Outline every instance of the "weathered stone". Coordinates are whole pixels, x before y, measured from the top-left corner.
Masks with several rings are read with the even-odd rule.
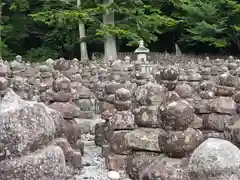
[[[104,100],[109,103],[113,104],[115,100],[115,95],[113,94],[107,94],[104,96]],[[122,102],[121,100],[120,102]],[[123,102],[125,102],[124,100]]]
[[[54,140],[54,144],[60,147],[63,151],[65,158],[65,159],[67,163],[75,168],[81,169],[82,167],[82,161],[81,156],[83,155],[82,152],[77,152],[73,150],[71,146],[66,139],[62,138],[61,138]]]
[[[234,102],[236,103],[240,103],[240,91],[235,91],[232,98],[233,98]]]
[[[240,159],[240,151],[238,148],[228,141],[219,139],[211,138],[202,143],[201,145],[197,147],[195,151],[192,154],[190,158],[188,168],[190,172],[190,178],[193,180],[198,180],[202,179],[211,180],[222,180],[231,179],[231,175],[235,175],[235,179],[239,179],[240,177],[239,173]]]
[[[105,89],[106,93],[109,94],[115,94],[116,91],[121,88],[124,88],[124,85],[119,83],[113,82],[106,84]]]
[[[139,128],[135,130],[132,130],[134,131],[128,133],[125,135],[127,146],[130,148],[138,150],[144,150],[158,152],[162,152],[163,148],[164,147],[158,146],[160,145],[158,142],[159,136],[166,136],[166,132],[162,129],[143,128]]]
[[[168,91],[166,95],[166,102],[170,103],[174,101],[179,101],[181,99],[179,95],[174,91]]]
[[[195,130],[191,128],[189,128],[184,131],[169,131],[165,137],[161,136],[159,136],[159,146],[162,147],[163,147],[163,152],[168,154],[169,156],[174,157],[183,157],[194,151],[193,150],[198,146],[198,145],[202,143],[203,139],[203,135],[201,131],[199,130]]]
[[[99,146],[103,145],[106,141],[105,126],[106,128],[107,124],[102,122],[101,123],[97,123],[95,126],[95,138],[94,140],[96,145]]]
[[[181,100],[179,101],[171,102],[171,103],[167,105],[167,107],[163,109],[159,108],[159,114],[161,114],[163,128],[169,130],[183,130],[187,128],[192,122],[194,118],[194,109],[188,102]]]
[[[82,126],[78,124],[77,123],[75,120],[70,120],[66,121],[65,119],[64,123],[63,134],[71,145],[71,146],[75,147],[76,145],[76,143],[78,139],[81,139],[81,135],[83,130],[82,131]]]
[[[76,150],[73,154],[73,156],[71,158],[71,164],[74,168],[78,169],[82,169],[83,167],[82,161],[82,157],[80,156],[82,156],[81,152],[76,152]]]
[[[173,81],[163,80],[158,83],[164,85],[164,87],[165,87],[169,90],[167,91],[171,91],[175,90],[176,87],[178,82],[177,80]]]
[[[79,107],[81,111],[93,111],[94,110],[94,106],[93,101],[92,101],[89,99],[79,99],[75,101],[75,104]]]
[[[130,130],[136,128],[135,120],[134,119],[134,115],[129,111],[116,111],[109,120],[108,123],[109,125],[112,130]]]
[[[103,144],[101,148],[101,154],[103,158],[104,156],[104,158],[111,154],[111,149],[110,144]]]
[[[107,169],[110,170],[114,170],[118,171],[121,170],[125,170],[127,162],[127,156],[125,155],[120,155],[114,154],[116,155],[108,155],[105,160]]]
[[[195,112],[198,114],[207,114],[212,112],[212,100],[204,99],[200,99],[202,100],[198,100],[195,102],[194,109],[195,107]]]
[[[234,76],[232,76],[232,75],[228,73],[223,73],[225,74],[221,74],[219,77],[219,85],[231,87],[235,87],[238,83],[238,77]]]
[[[143,179],[154,180],[158,179],[165,180],[190,180],[190,178],[188,174],[187,165],[188,164],[185,164],[184,160],[180,159],[174,159],[163,156],[160,156],[155,159],[155,160],[148,164],[143,168],[142,169],[140,173],[140,178],[138,179],[145,180]]]
[[[129,100],[126,101],[114,100],[114,102],[113,102],[116,109],[120,111],[123,111],[131,109],[132,105],[132,102]]]
[[[82,121],[82,119],[75,119],[75,120],[77,123],[80,128],[81,126],[82,134],[87,134],[91,132],[91,128],[92,128],[90,124],[91,123],[85,122],[87,121]]]
[[[235,88],[234,87],[222,86],[218,85],[216,88],[216,90],[215,95],[220,96],[232,96],[235,90]]]
[[[201,130],[204,136],[204,140],[206,140],[210,138],[224,139],[225,140],[226,139],[224,133],[223,132],[219,132],[212,130]]]
[[[62,75],[60,75],[60,77],[55,80],[53,84],[53,90],[57,92],[62,90],[63,91],[71,91],[72,86],[71,85],[71,81],[67,78]]]
[[[0,77],[0,91],[6,90],[8,86],[8,80],[3,77]]]
[[[214,97],[214,92],[210,91],[201,91],[199,94],[202,99],[213,99]]]
[[[223,132],[226,127],[230,125],[233,125],[236,120],[236,117],[229,115],[219,114],[213,113],[211,114],[207,114],[202,116],[203,118],[203,125],[205,129],[207,129],[214,130],[219,132]]]
[[[78,97],[81,99],[90,99],[92,97],[92,93],[90,89],[84,86],[79,84],[78,86],[74,87],[74,88],[78,93]]]
[[[54,67],[56,70],[65,71],[70,69],[71,67],[71,61],[66,61],[65,59],[61,58],[55,62]]]
[[[53,142],[53,146],[54,145],[61,147],[62,150],[66,160],[67,159],[68,159],[67,155],[69,150],[72,150],[72,148],[70,144],[68,143],[67,139],[63,138],[58,138],[57,140],[56,138]]]
[[[35,153],[27,156],[23,156],[15,158],[8,160],[0,161],[0,179],[4,180],[8,180],[10,179],[15,180],[19,179],[24,180],[50,180],[48,179],[57,180],[65,180],[67,175],[67,168],[65,162],[65,158],[63,152],[61,148],[57,146],[50,146],[48,147]]]
[[[151,83],[148,83],[148,84],[141,86],[137,89],[136,94],[136,100],[142,105],[158,105],[164,103],[166,100],[166,95],[167,89],[164,87],[160,85]]]
[[[130,156],[128,156],[127,163],[127,165],[126,170],[131,179],[137,180],[138,178],[139,180],[141,170],[144,166],[149,164],[156,159],[159,155],[158,153],[151,152],[147,152],[135,151],[137,152],[132,152],[134,153]]]
[[[113,104],[103,101],[104,102],[100,102],[99,106],[99,110],[100,114],[104,112],[105,111],[110,111],[111,112],[115,110],[115,108]]]
[[[6,77],[10,70],[9,67],[2,63],[0,63],[0,77]]]
[[[190,72],[192,73],[188,73],[188,79],[187,77],[188,81],[202,81],[202,77],[199,73],[195,72]]]
[[[84,146],[85,148],[84,142],[80,139],[78,139],[76,143],[76,149],[78,149],[82,156],[85,154],[84,151]]]
[[[194,119],[190,125],[189,124],[189,128],[198,129],[204,128],[203,127],[203,119],[200,117],[196,115],[194,115]]]
[[[159,127],[160,128],[162,124],[161,121],[161,117],[158,118],[158,113],[157,115],[158,107],[159,106],[141,106],[140,108],[136,109],[135,110],[135,120],[136,124],[140,127],[146,127],[155,128]]]
[[[217,98],[213,100],[213,111],[217,113],[224,114],[236,114],[236,104],[231,97],[217,97]]]
[[[60,91],[53,94],[53,101],[60,102],[68,102],[72,100],[73,98],[72,94],[71,93],[71,92]]]
[[[213,76],[217,76],[220,72],[221,74],[222,70],[221,67],[214,65],[211,67],[211,75]]]
[[[183,98],[187,98],[192,97],[193,93],[193,91],[192,87],[187,84],[178,84],[175,89],[175,90],[180,97]]]
[[[240,129],[240,122],[239,117],[232,125],[226,126],[226,128],[224,130],[224,135],[227,141],[228,140],[236,144],[240,144],[240,135],[239,137]]]
[[[53,138],[57,132],[57,128],[55,122],[59,120],[61,116],[55,111],[40,103],[28,101],[23,100],[10,89],[1,100],[0,107],[0,115],[1,119],[0,124],[0,142],[3,142],[5,147],[9,150],[12,156],[21,155],[39,148],[50,143]]]
[[[74,117],[82,119],[93,119],[95,116],[95,112],[93,111],[81,111],[79,107],[78,109],[76,106],[75,111]]]
[[[163,80],[168,80],[173,81],[177,79],[179,75],[179,72],[177,68],[173,66],[169,66],[169,67],[163,69],[160,74],[160,78]]]
[[[58,111],[62,113],[64,117],[64,119],[73,119],[76,115],[76,109],[74,104],[70,103],[55,102],[51,104],[50,103],[49,107]]]
[[[131,99],[131,93],[128,89],[122,88],[119,89],[115,92],[116,100],[126,101]]]
[[[215,90],[215,86],[216,86],[213,82],[209,81],[204,81],[200,84],[199,89],[201,91],[214,91]]]
[[[127,145],[126,138],[125,140],[125,135],[130,132],[132,131],[114,131],[112,135],[109,144],[110,142],[110,145],[111,151],[117,154],[119,154],[126,155],[130,153],[130,150],[128,146]]]

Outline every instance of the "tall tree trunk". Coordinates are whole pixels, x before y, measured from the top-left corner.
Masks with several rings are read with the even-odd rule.
[[[116,60],[117,58],[117,54],[116,41],[115,37],[111,36],[107,36],[106,38],[105,36],[104,47],[104,58],[106,61],[111,60]],[[106,12],[103,16],[103,23],[106,24],[115,25],[114,14],[114,12]],[[114,2],[114,0],[103,0],[103,4],[107,5],[108,4]]]
[[[81,42],[80,44],[81,60],[82,61],[88,61],[89,59],[87,50],[87,46],[86,42]],[[85,26],[83,21],[81,20],[79,20],[79,38],[81,39],[86,37],[85,30]],[[81,0],[77,0],[77,6],[80,10],[81,6]]]

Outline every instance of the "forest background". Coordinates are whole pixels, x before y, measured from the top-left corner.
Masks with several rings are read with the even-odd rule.
[[[114,58],[117,52],[132,52],[137,46],[138,40],[143,40],[151,51],[156,52],[173,52],[175,47],[175,43],[178,44],[183,53],[194,53],[199,54],[203,53],[216,54],[240,54],[240,1],[234,0],[125,0],[19,0],[1,0],[1,24],[0,55],[4,58],[10,59],[18,54],[32,61],[37,61],[44,60],[48,58],[55,58],[64,57],[68,59],[79,57],[82,59],[88,60],[93,52],[105,52],[108,56]]]

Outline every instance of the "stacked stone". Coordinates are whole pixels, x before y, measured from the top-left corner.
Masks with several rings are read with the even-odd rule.
[[[211,75],[210,80],[203,81],[200,86],[198,90],[199,96],[200,94],[201,99],[196,102],[195,106],[196,114],[202,117],[203,123],[202,131],[205,137],[206,138],[215,137],[225,139],[224,131],[226,130],[228,126],[234,123],[238,117],[236,110],[236,104],[233,99],[232,96],[237,93],[236,89],[239,79],[237,76],[233,76],[229,71],[232,70],[232,72],[238,68],[234,66],[236,64],[225,65],[222,60],[216,59],[213,63],[211,70]],[[225,68],[229,65],[229,69]],[[226,138],[230,140],[230,137]]]
[[[9,71],[7,64],[6,66],[2,61],[0,64],[0,94],[2,98],[5,94],[9,86],[9,83],[7,78]]]
[[[78,117],[79,112],[74,103],[78,98],[78,95],[75,89],[73,89],[71,81],[66,77],[58,71],[53,71],[53,75],[54,79],[52,77],[49,72],[49,66],[44,65],[39,67],[41,74],[42,82],[39,86],[42,88],[41,93],[41,100],[49,107],[61,113],[64,119],[61,124],[62,129],[58,134],[58,136],[62,136],[67,139],[71,146],[75,147],[78,145],[81,138],[82,131],[82,127],[77,123],[76,119],[74,119]],[[67,64],[61,58],[61,64],[57,60],[58,68],[56,69],[62,69],[66,70],[65,67]],[[68,152],[73,156],[75,156],[72,150]],[[76,155],[79,157],[79,161],[81,160],[80,155]],[[83,153],[83,147],[81,147],[82,155]],[[72,78],[76,76],[72,75]],[[52,81],[52,87],[50,84]]]
[[[16,56],[16,60],[10,63],[10,67],[11,73],[9,74],[10,86],[20,97],[26,100],[31,100],[34,96],[38,94],[38,93],[35,87],[37,87],[35,85],[36,83],[31,82],[31,79],[38,79],[40,78],[40,74],[39,70],[30,66],[30,64],[27,64],[22,61],[22,57],[20,56]]]
[[[200,75],[198,67],[193,68],[195,69],[188,69],[186,70],[187,76],[187,84],[188,84],[192,87],[192,91],[195,92],[196,92],[199,86],[202,81],[203,80],[201,75]],[[190,98],[190,102],[191,104],[191,100]]]
[[[105,87],[105,83],[108,79],[108,72],[107,70],[103,68],[99,68],[97,73],[98,79],[99,81],[95,83],[93,89],[93,93],[94,93],[96,98],[96,102],[95,106],[96,114],[102,114],[100,113],[104,111],[104,108],[102,110],[101,107],[104,107],[105,100],[104,102]]]
[[[93,119],[95,116],[95,99],[96,99],[94,95],[93,97],[93,94],[90,89],[82,85],[76,88],[77,92],[79,92],[78,95],[78,99],[77,99],[74,101],[77,108],[77,116],[78,118],[89,119]]]
[[[209,58],[210,57],[206,57],[206,58],[203,62],[199,67],[199,72],[202,77],[203,80],[210,80],[211,74],[211,68],[212,64]]]
[[[139,86],[136,92],[135,97],[138,104],[138,107],[134,110],[135,122],[137,124],[138,128],[129,133],[125,136],[127,145],[131,150],[132,152],[127,161],[127,171],[129,175],[132,179],[139,179],[143,166],[153,161],[163,150],[159,147],[158,138],[166,133],[161,127],[161,123],[157,117],[157,112],[160,104],[164,104],[166,96],[167,90],[165,87],[155,83],[149,82],[143,85]]]
[[[19,73],[24,72],[25,68],[25,65],[21,56],[19,55],[17,55],[15,59],[15,60],[10,63],[11,75],[12,77],[19,74]]]
[[[44,103],[49,104],[55,103],[51,106],[56,106],[64,115],[66,119],[81,118],[90,118],[90,119],[94,117],[94,112],[93,108],[94,106],[92,100],[92,94],[90,90],[86,87],[81,84],[82,78],[80,74],[79,68],[79,64],[77,59],[73,59],[72,61],[68,61],[62,58],[61,58],[55,62],[47,62],[48,65],[40,66],[41,75],[42,79],[41,88],[43,92],[41,92],[41,99]],[[51,69],[54,79],[50,75],[49,71],[45,72],[47,69]],[[50,87],[51,81],[54,87]],[[59,103],[61,104],[62,108],[61,109]],[[51,68],[53,65],[54,69]]]
[[[114,106],[113,101],[109,101],[109,98],[106,97],[111,96],[111,93],[110,95],[106,95],[110,93],[106,93],[107,88],[106,86],[108,82],[109,84],[109,77],[108,70],[105,68],[101,67],[98,72],[98,76],[99,82],[95,84],[93,90],[98,100],[98,111],[100,115],[103,122],[97,123],[95,126],[95,144],[102,147],[104,151],[108,149],[107,142],[107,122],[112,115],[112,114],[115,110]],[[105,156],[104,153],[103,151],[103,155]]]
[[[124,88],[119,88],[119,89],[115,91],[115,95],[114,106],[116,110],[115,111],[109,119],[106,124],[108,128],[107,134],[107,138],[108,144],[104,146],[103,147],[103,155],[105,155],[106,161],[106,167],[110,170],[125,170],[126,166],[126,161],[128,156],[131,152],[131,149],[127,146],[126,139],[126,135],[134,129],[136,128],[136,126],[133,113],[131,111],[131,94],[129,90]]]
[[[160,71],[156,73],[155,77],[157,81],[157,83],[162,84],[169,90],[167,91],[173,91],[175,89],[178,82],[179,70],[178,72],[177,67],[173,66],[169,66],[165,68],[162,67]]]
[[[40,95],[45,92],[49,89],[51,89],[53,85],[54,80],[53,73],[54,70],[52,66],[48,64],[44,64],[39,66],[35,69],[38,69],[40,73],[40,78],[36,78],[34,77],[30,79],[31,83],[34,83],[34,81],[37,81],[35,90],[36,89],[38,88],[38,90]]]
[[[38,180],[47,179],[56,179],[63,180],[67,178],[70,173],[66,165],[66,161],[75,167],[80,168],[82,167],[81,158],[81,153],[74,151],[66,140],[62,138],[56,139],[61,133],[64,130],[62,126],[62,115],[58,112],[48,107],[42,103],[39,103],[35,101],[27,101],[22,99],[10,88],[8,88],[6,77],[8,69],[2,62],[0,65],[0,88],[1,95],[0,112],[1,120],[0,127],[1,131],[0,150],[0,160],[1,172],[0,179],[4,180],[11,179],[34,179]]]
[[[82,79],[81,83],[85,86],[91,89],[92,89],[92,86],[91,79],[94,74],[93,75],[94,71],[89,67],[84,67],[84,68],[81,73]]]
[[[47,90],[45,93],[45,103],[49,105],[49,107],[50,107],[59,111],[63,114],[65,120],[66,119],[73,119],[76,117],[76,113],[75,104],[74,106],[73,100],[77,99],[74,95],[76,94],[74,90],[73,88],[72,90],[72,85],[70,80],[61,74],[59,74],[53,82],[53,84],[52,88]]]
[[[219,96],[218,101],[218,106],[214,108],[215,112],[217,109],[217,113],[221,114],[221,119],[218,120],[217,126],[215,125],[216,128],[221,130],[221,132],[224,132],[224,138],[234,143],[239,146],[240,145],[239,132],[239,99],[240,81],[239,77],[237,72],[238,72],[239,65],[231,60],[233,58],[229,57],[229,62],[227,65],[229,72],[227,72],[219,76],[219,87],[218,85],[219,90],[217,91]]]
[[[78,116],[79,118],[88,119],[92,119],[95,117],[96,109],[96,102],[97,98],[94,96],[93,89],[94,85],[96,84],[98,80],[97,75],[97,68],[93,65],[90,66],[92,67],[85,67],[83,68],[83,64],[79,64],[79,68],[80,67],[83,69],[79,69],[79,71],[77,74],[79,77],[77,81],[75,80],[71,80],[72,82],[75,81],[76,83],[76,85],[74,89],[77,90],[79,99],[75,101],[75,103],[78,108]]]
[[[227,62],[223,62],[225,61],[221,59],[216,59],[212,62],[211,71],[211,76],[210,80],[214,83],[217,83],[218,78],[218,74],[219,75],[228,71],[228,69],[226,65]]]
[[[179,73],[173,68],[167,68],[162,70],[157,79],[160,82],[164,82],[165,87],[162,85],[151,83],[139,87],[136,98],[139,102],[140,107],[135,110],[135,121],[139,128],[125,135],[127,146],[132,148],[132,154],[128,159],[127,169],[128,173],[132,179],[143,179],[145,178],[153,180],[158,178],[163,179],[184,180],[189,179],[187,171],[187,157],[203,140],[203,135],[200,130],[194,129],[196,125],[194,127],[195,118],[193,106],[186,101],[180,98],[178,94],[173,91],[168,92],[168,90],[174,90],[172,85],[178,83],[176,82]],[[179,98],[171,98],[169,94],[175,95]],[[172,77],[173,74],[176,77]]]
[[[96,86],[96,95],[100,102],[100,109],[101,117],[106,122],[98,123],[95,127],[95,142],[97,146],[102,146],[102,154],[106,160],[106,165],[109,170],[121,170],[125,169],[126,163],[126,158],[130,151],[126,147],[125,139],[124,138],[125,134],[135,128],[136,126],[134,122],[134,116],[131,111],[132,109],[132,94],[129,89],[132,89],[130,84],[132,84],[127,80],[129,79],[128,72],[123,72],[125,64],[120,60],[115,62],[111,65],[112,69],[107,71],[105,69],[101,69],[98,74],[100,81]],[[106,73],[109,72],[109,74]]]

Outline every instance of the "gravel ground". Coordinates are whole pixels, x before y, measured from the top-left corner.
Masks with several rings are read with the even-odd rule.
[[[83,164],[84,166],[82,170],[73,176],[72,180],[108,180],[107,173],[108,175],[108,171],[105,166],[105,161],[103,157],[101,157],[101,148],[96,146],[94,142],[94,135],[89,134],[86,134],[82,135],[82,140],[84,143],[84,149],[85,153],[83,157],[82,158]],[[98,118],[94,119],[96,120],[88,120],[92,127],[97,123],[102,121]],[[121,180],[130,180],[124,172],[119,172],[121,176]]]
[[[85,145],[84,149],[85,153],[83,157],[82,158],[84,167],[83,168],[79,173],[74,176],[72,180],[108,180],[108,179],[107,175],[108,171],[105,167],[105,162],[104,158],[101,157],[101,148],[96,146],[93,140],[91,140],[95,137],[92,135],[88,134],[83,136],[83,141]],[[119,172],[121,176],[121,179],[119,180],[130,180],[124,172]]]
[[[103,180],[107,179],[107,169],[105,168],[104,159],[100,157],[101,152],[101,148],[95,146],[94,141],[84,141],[85,147],[84,146],[85,153],[83,157],[82,158],[84,167],[83,168],[80,173],[80,175],[76,175],[74,178],[74,180],[84,180],[82,179],[91,180]]]

